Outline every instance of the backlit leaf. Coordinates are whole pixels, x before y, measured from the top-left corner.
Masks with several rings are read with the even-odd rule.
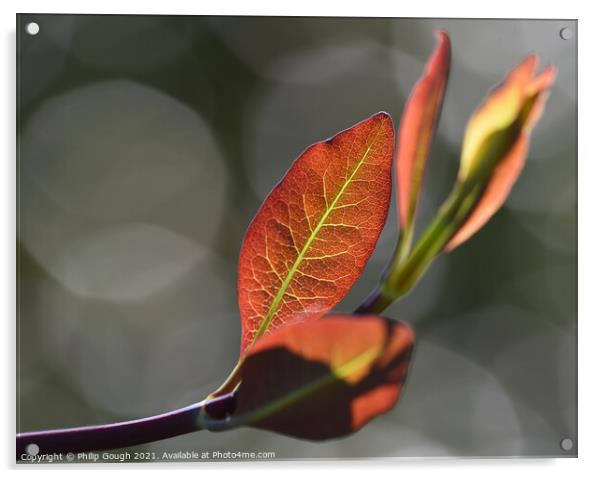
[[[413,331],[408,325],[376,316],[335,315],[311,322],[298,323],[281,328],[259,339],[249,350],[241,370],[242,382],[237,392],[237,406],[229,421],[222,424],[222,428],[244,425],[252,426],[306,439],[319,440],[333,438],[354,432],[376,416],[389,410],[397,401],[407,374],[414,338]]]
[[[394,132],[391,119],[386,113],[379,113],[329,139],[311,146],[299,156],[282,180],[269,195],[250,225],[243,241],[239,262],[238,281],[238,295],[242,326],[241,355],[258,338],[266,332],[296,320],[312,320],[321,317],[342,299],[360,275],[373,251],[386,219],[390,198]]]
[[[554,67],[547,67],[538,76],[534,76],[538,61],[536,56],[530,55],[508,74],[504,82],[487,97],[471,118],[466,129],[458,179],[460,183],[475,184],[475,187],[484,187],[481,196],[463,224],[447,244],[445,250],[450,251],[468,239],[490,219],[504,203],[523,168],[528,151],[530,133],[542,114],[548,95],[547,91],[555,79],[556,71]],[[485,186],[479,185],[484,180]]]
[[[406,227],[414,216],[420,192],[425,166],[429,153],[432,140],[436,130],[436,125],[444,97],[448,78],[451,48],[449,38],[445,31],[439,30],[437,34],[439,43],[430,58],[421,77],[417,82],[406,104],[400,125],[395,157],[398,198],[398,206],[402,227]]]

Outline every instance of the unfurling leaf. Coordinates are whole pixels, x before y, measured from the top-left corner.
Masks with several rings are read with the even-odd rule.
[[[386,113],[379,113],[329,139],[311,146],[299,156],[282,180],[269,195],[252,221],[244,238],[239,261],[238,282],[238,295],[242,326],[241,354],[264,333],[296,320],[312,320],[321,317],[342,299],[360,275],[372,253],[385,222],[390,200],[394,132],[391,119]]]
[[[390,410],[397,400],[406,377],[414,340],[413,331],[408,325],[376,316],[362,316],[338,315],[326,317],[320,320],[289,325],[261,338],[249,350],[241,370],[242,382],[237,392],[237,407],[225,428],[241,425],[252,426],[302,438],[317,440],[333,438],[354,432],[376,416]]]
[[[410,227],[414,217],[420,192],[425,167],[445,93],[449,71],[451,46],[446,31],[440,30],[437,33],[439,43],[429,59],[422,76],[417,82],[407,102],[400,124],[395,160],[396,168],[398,207],[402,228]]]
[[[528,150],[530,132],[542,114],[547,97],[547,91],[554,81],[556,73],[554,67],[547,67],[538,76],[534,76],[538,61],[536,56],[530,55],[508,74],[504,82],[489,95],[471,118],[466,129],[458,179],[460,184],[467,185],[466,190],[475,187],[481,187],[483,192],[463,224],[447,244],[445,248],[448,252],[468,239],[486,223],[504,203],[520,173],[524,165]]]

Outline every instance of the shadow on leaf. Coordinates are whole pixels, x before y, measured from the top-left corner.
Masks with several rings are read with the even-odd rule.
[[[407,375],[414,337],[409,325],[374,316],[333,316],[314,322],[302,323],[287,327],[263,338],[253,347],[243,365],[241,385],[237,392],[237,405],[227,428],[244,425],[251,426],[305,439],[320,440],[335,438],[355,432],[374,417],[387,411],[395,404]]]

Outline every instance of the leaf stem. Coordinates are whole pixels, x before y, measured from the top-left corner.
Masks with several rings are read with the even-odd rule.
[[[415,224],[413,215],[407,223],[401,236],[401,244],[398,245],[400,257],[404,260],[407,258],[411,250]]]
[[[241,378],[242,364],[246,355],[242,355],[239,359],[235,366],[229,375],[221,386],[207,397],[206,400],[213,400],[214,398],[222,396],[226,394],[234,392],[240,384]]]

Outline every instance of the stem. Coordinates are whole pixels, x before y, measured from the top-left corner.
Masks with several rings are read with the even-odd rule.
[[[371,292],[371,293],[364,301],[355,311],[356,314],[367,314],[371,313],[378,314],[382,312],[395,301],[395,298],[390,298],[384,295],[381,287],[378,287]]]
[[[457,185],[440,209],[413,249],[408,253],[408,244],[411,240],[410,234],[414,231],[407,231],[399,241],[391,261],[384,274],[378,287],[369,295],[357,309],[356,313],[364,314],[371,313],[381,313],[390,305],[411,290],[459,227],[464,221],[479,197],[481,191],[479,187],[474,187],[469,192],[465,186]]]
[[[121,448],[160,440],[208,428],[206,422],[214,421],[211,417],[226,417],[233,408],[235,399],[233,395],[226,395],[211,401],[202,401],[167,413],[129,421],[98,425],[17,434],[16,441],[16,460],[22,459],[27,454],[26,447],[33,443],[39,446],[39,454],[70,453]]]
[[[398,245],[400,258],[404,260],[407,258],[411,250],[412,243],[414,231],[415,223],[413,215],[408,221],[402,235],[401,244]]]

